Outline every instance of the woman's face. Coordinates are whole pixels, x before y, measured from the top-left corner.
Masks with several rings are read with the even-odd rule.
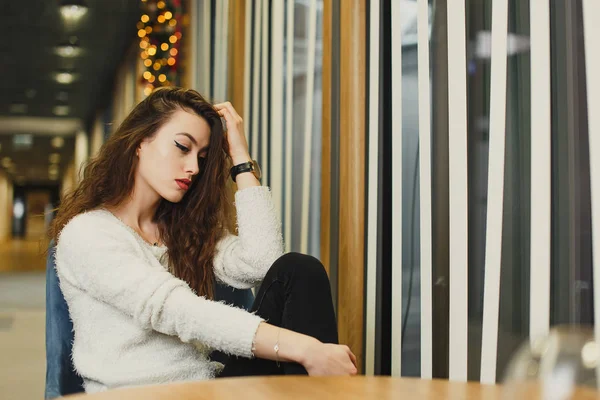
[[[157,132],[152,138],[145,139],[141,144],[138,151],[139,162],[136,179],[139,180],[161,197],[173,203],[180,202],[190,186],[192,181],[199,172],[199,158],[206,157],[210,140],[210,127],[204,119],[195,114],[182,110],[177,110],[172,116]]]

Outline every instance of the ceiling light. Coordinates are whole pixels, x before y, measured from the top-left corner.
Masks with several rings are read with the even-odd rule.
[[[33,135],[31,134],[15,134],[12,139],[13,149],[16,150],[26,150],[31,148],[33,144]]]
[[[34,98],[36,96],[37,92],[35,89],[27,89],[25,92],[25,96],[30,99]]]
[[[82,1],[70,0],[66,0],[62,2],[60,7],[60,11],[63,17],[68,21],[73,21],[75,22],[80,20],[87,12],[88,8]]]
[[[60,72],[55,74],[55,78],[58,83],[65,84],[69,84],[73,82],[75,78],[75,74],[68,72]]]
[[[81,54],[82,50],[80,46],[72,44],[64,44],[57,46],[55,49],[55,53],[60,56],[63,57],[75,57]]]
[[[58,105],[53,108],[53,113],[58,116],[65,116],[69,114],[70,108],[69,106],[63,105]]]
[[[60,162],[60,158],[61,158],[59,153],[52,153],[49,157],[49,162],[52,164],[57,164]]]
[[[28,108],[26,104],[22,103],[14,103],[10,105],[9,108],[10,113],[17,114],[22,114],[26,113]]]
[[[58,137],[54,137],[51,142],[52,147],[57,148],[62,148],[64,145],[64,140],[62,137],[56,136]]]
[[[59,171],[59,169],[57,165],[50,165],[48,169],[49,174],[52,175],[57,175]]]

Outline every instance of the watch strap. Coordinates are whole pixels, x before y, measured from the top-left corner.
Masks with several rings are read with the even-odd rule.
[[[254,170],[254,165],[253,161],[248,161],[248,162],[236,165],[232,167],[230,171],[231,177],[234,182],[236,182],[236,176],[242,173],[255,171]]]

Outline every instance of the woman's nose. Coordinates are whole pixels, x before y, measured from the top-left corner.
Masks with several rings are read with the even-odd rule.
[[[199,166],[197,158],[189,161],[186,167],[186,173],[188,173],[192,175],[197,175],[199,171]]]

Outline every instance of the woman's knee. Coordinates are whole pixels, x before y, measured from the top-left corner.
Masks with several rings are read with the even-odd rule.
[[[289,271],[296,277],[305,277],[312,280],[325,279],[329,279],[322,263],[315,257],[309,255],[292,252],[283,255],[274,262],[273,268],[279,271]]]

